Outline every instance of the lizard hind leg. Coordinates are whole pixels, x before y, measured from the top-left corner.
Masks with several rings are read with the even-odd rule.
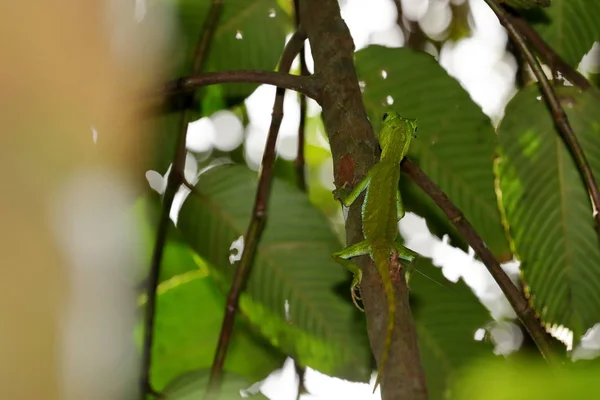
[[[419,257],[419,254],[395,241],[394,247],[397,253],[398,258],[408,262],[405,267],[404,276],[407,283],[410,279],[411,273],[414,267],[412,264],[415,259]]]
[[[352,300],[355,306],[360,310],[364,312],[364,309],[358,304],[358,300],[360,300],[360,295],[356,293],[357,289],[360,290],[360,285],[362,278],[362,271],[358,265],[348,259],[359,256],[370,254],[370,244],[365,240],[349,246],[333,254],[333,257],[335,261],[349,270],[353,275],[353,279],[350,288]]]
[[[403,260],[407,261],[411,264],[415,259],[419,257],[419,254],[416,252],[396,242],[394,247],[398,254],[398,257]]]
[[[403,218],[405,214],[405,210],[403,204],[402,197],[399,189],[397,189],[396,196],[396,203],[397,219],[398,221],[402,219]]]

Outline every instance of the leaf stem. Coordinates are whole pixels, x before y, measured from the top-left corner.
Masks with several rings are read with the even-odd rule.
[[[487,247],[484,242],[459,208],[455,206],[442,190],[415,164],[405,158],[402,164],[402,169],[436,204],[446,215],[484,264],[505,295],[520,320],[536,344],[542,355],[548,362],[555,362],[559,360],[552,350],[546,333],[538,320],[534,311],[530,306],[525,296],[513,283],[501,267],[498,261]]]
[[[600,193],[594,175],[581,146],[572,128],[556,94],[544,73],[539,63],[525,42],[525,40],[518,31],[507,16],[507,12],[493,0],[484,0],[497,16],[502,25],[505,27],[510,37],[521,50],[538,81],[542,93],[549,107],[556,126],[562,138],[574,157],[574,160],[579,169],[592,199],[593,207],[592,215],[595,221],[595,229],[600,232]]]
[[[228,295],[218,344],[213,362],[205,400],[214,399],[217,395],[222,377],[222,371],[233,329],[235,317],[239,304],[239,298],[248,280],[253,264],[255,253],[259,243],[267,217],[267,208],[271,185],[276,154],[275,147],[283,115],[283,107],[285,88],[277,87],[273,110],[271,123],[261,165],[261,170],[251,220],[245,236],[244,249]],[[302,47],[306,37],[303,31],[300,29],[295,32],[284,49],[279,66],[279,71],[289,71],[291,64]]]
[[[163,397],[152,388],[150,375],[152,363],[152,350],[154,335],[154,325],[156,310],[156,292],[160,274],[162,258],[170,221],[170,213],[175,195],[184,180],[184,172],[186,152],[186,135],[189,117],[189,109],[193,102],[194,92],[184,94],[181,99],[183,111],[181,115],[178,135],[176,141],[176,146],[170,174],[167,179],[167,183],[163,199],[159,224],[147,282],[147,299],[144,322],[144,339],[142,351],[141,391],[143,399],[147,393],[157,397]],[[205,59],[219,19],[222,4],[222,0],[213,0],[201,30],[195,52],[192,70],[194,74],[198,73],[201,69]]]

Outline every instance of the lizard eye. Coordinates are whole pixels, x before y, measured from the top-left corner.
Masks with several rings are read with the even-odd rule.
[[[388,113],[386,113],[388,112],[384,113],[382,117],[382,121],[385,121],[388,116]]]

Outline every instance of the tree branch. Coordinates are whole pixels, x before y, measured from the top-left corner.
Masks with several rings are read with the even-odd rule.
[[[305,95],[298,92],[300,113],[300,119],[298,129],[298,142],[297,155],[294,161],[294,166],[296,177],[296,183],[298,188],[303,192],[307,192],[306,178],[304,150],[305,146],[305,129],[306,121],[307,99]],[[300,400],[301,396],[307,393],[305,383],[306,367],[301,365],[294,358],[294,366],[295,372],[298,378],[298,382],[296,400]],[[306,49],[304,45],[305,39],[299,53],[300,71],[300,76],[309,76],[306,64]],[[299,0],[294,0],[294,12],[296,29],[298,30],[300,26]]]
[[[524,18],[518,15],[507,12],[505,16],[508,22],[513,25],[516,30],[530,43],[544,61],[553,70],[559,71],[570,82],[584,90],[589,89],[590,85],[589,81],[575,69],[565,62],[541,37],[527,22]]]
[[[176,144],[175,152],[163,199],[160,219],[147,284],[147,300],[144,323],[144,339],[142,353],[142,363],[141,386],[142,399],[147,393],[156,397],[162,397],[152,388],[150,375],[152,359],[152,349],[154,333],[154,322],[156,310],[156,291],[159,279],[163,252],[166,241],[170,219],[170,212],[174,198],[179,188],[184,181],[184,172],[186,152],[186,136],[189,117],[188,110],[192,104],[195,93],[191,92],[181,98],[183,109]],[[201,30],[195,52],[192,70],[194,74],[198,73],[201,69],[214,34],[220,14],[222,0],[213,0],[206,18]]]
[[[551,110],[555,124],[559,132],[574,158],[574,160],[579,169],[593,202],[594,209],[592,215],[595,221],[595,229],[600,232],[600,193],[594,175],[581,146],[572,128],[556,94],[544,73],[538,61],[528,47],[523,38],[515,27],[507,17],[506,11],[493,0],[484,0],[497,16],[502,25],[505,27],[510,37],[521,50],[532,69],[537,79],[542,93]]]
[[[546,360],[550,362],[558,361],[558,357],[553,352],[546,333],[537,318],[536,314],[523,294],[512,282],[481,238],[460,210],[452,203],[441,189],[416,165],[406,158],[402,164],[402,169],[436,204],[446,215],[484,264],[507,298],[518,317],[525,327]]]
[[[305,95],[299,93],[300,111],[300,120],[298,128],[298,146],[296,159],[294,161],[294,165],[296,176],[296,181],[298,188],[305,193],[307,189],[306,181],[305,160],[304,148],[305,150],[305,130],[307,111],[307,100]],[[305,55],[306,49],[303,44],[299,54],[300,68],[300,76],[310,76],[309,72],[307,68]],[[294,3],[296,29],[300,26],[299,0],[295,0]]]
[[[397,10],[397,17],[396,22],[403,34],[404,38],[405,47],[415,50],[422,50],[427,41],[427,37],[422,30],[418,22],[403,18],[402,0],[393,0]]]
[[[269,198],[276,152],[275,148],[279,130],[283,116],[283,107],[285,88],[277,87],[273,109],[272,118],[261,166],[261,171],[257,189],[251,222],[246,233],[243,253],[234,277],[232,285],[228,294],[222,326],[209,380],[206,400],[216,398],[220,386],[222,371],[233,329],[235,317],[239,304],[239,299],[241,292],[244,288],[249,277],[253,264],[255,253],[259,243],[267,217],[267,207]],[[288,72],[294,59],[302,47],[306,36],[302,30],[297,30],[284,49],[278,70]]]
[[[341,17],[338,0],[301,0],[300,5],[300,18],[309,38],[315,66],[315,75],[320,76],[324,84],[320,96],[323,121],[327,131],[334,162],[334,175],[336,186],[359,181],[378,160],[378,146],[366,114],[354,65],[354,45],[349,30]],[[418,400],[427,398],[424,374],[419,353],[414,325],[409,311],[407,288],[395,281],[394,286],[397,313],[395,319],[391,350],[381,382],[381,392],[384,400],[401,398]],[[387,317],[387,303],[380,278],[369,257],[356,258],[363,271],[361,293],[366,312],[368,331],[372,350],[378,363],[384,347]],[[350,207],[346,224],[346,234],[348,245],[362,240],[362,225],[360,211],[363,197]]]
[[[210,72],[198,75],[181,78],[177,80],[169,82],[161,89],[155,95],[167,96],[189,91],[205,86],[227,83],[255,83],[272,85],[282,88],[294,90],[320,102],[320,80],[315,75],[309,76],[302,76],[292,75],[281,72],[254,70],[233,70],[229,71]]]
[[[297,155],[294,161],[294,167],[296,175],[296,182],[299,189],[304,192],[307,192],[306,175],[305,147],[306,143],[305,135],[307,112],[307,96],[300,93],[299,95],[300,109],[300,119],[298,129],[298,144]],[[306,66],[304,46],[300,53],[300,60],[301,76],[310,76]]]
[[[192,73],[196,74],[200,72],[202,68],[216,29],[221,13],[223,0],[212,0],[211,6],[203,24],[203,28],[200,34],[197,46],[196,46],[194,59]]]

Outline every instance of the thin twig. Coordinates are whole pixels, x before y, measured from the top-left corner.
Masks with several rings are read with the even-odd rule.
[[[524,18],[518,15],[507,12],[505,17],[514,27],[531,45],[537,52],[547,65],[548,64],[553,71],[559,71],[568,81],[584,90],[590,89],[591,85],[587,79],[562,59],[527,22]]]
[[[464,216],[461,210],[454,205],[445,194],[418,166],[406,159],[402,162],[402,171],[408,175],[437,205],[446,215],[484,264],[505,295],[520,320],[524,325],[545,359],[549,362],[555,362],[559,360],[552,350],[546,334],[529,303],[522,292],[516,287],[501,267],[498,261],[487,247],[470,223]]]
[[[299,92],[300,112],[300,119],[298,129],[298,144],[297,155],[294,164],[297,186],[301,191],[306,192],[307,187],[306,183],[305,168],[305,131],[307,111],[307,103],[306,96]],[[306,48],[303,44],[299,54],[300,68],[300,76],[306,76],[310,75],[306,64]],[[295,21],[297,30],[300,25],[299,0],[294,0],[295,14]]]
[[[267,218],[267,208],[276,154],[275,147],[279,130],[283,116],[283,107],[285,88],[277,87],[273,109],[272,118],[261,166],[261,171],[257,189],[251,221],[245,236],[244,250],[233,280],[228,296],[218,344],[213,362],[205,400],[214,399],[220,386],[222,371],[233,329],[235,317],[238,308],[240,295],[250,275],[256,250]],[[302,30],[297,30],[284,49],[279,66],[279,71],[289,71],[292,63],[301,48],[306,37]]]
[[[168,179],[166,188],[164,193],[160,219],[148,277],[146,284],[146,292],[147,300],[145,309],[144,324],[144,339],[142,349],[142,363],[141,382],[142,399],[145,398],[145,394],[150,394],[156,397],[163,397],[151,387],[150,375],[152,360],[152,349],[154,334],[154,324],[156,309],[156,291],[158,284],[160,273],[160,268],[170,220],[169,215],[172,203],[179,186],[178,179],[174,177],[178,175],[174,162]],[[177,159],[179,151],[176,152],[175,160]]]
[[[427,39],[418,22],[403,17],[402,0],[393,0],[397,10],[397,17],[396,22],[403,34],[405,47],[415,50],[422,50],[427,40]]]
[[[157,397],[163,397],[152,388],[150,377],[152,362],[152,352],[154,332],[154,323],[156,311],[156,291],[160,274],[162,257],[167,236],[170,219],[170,213],[175,195],[184,180],[184,172],[186,152],[186,137],[189,115],[188,111],[193,101],[194,93],[192,92],[182,96],[183,107],[172,165],[171,172],[168,177],[162,205],[160,220],[147,283],[147,302],[145,311],[144,332],[144,340],[142,354],[142,370],[141,381],[142,399],[147,394],[151,394]],[[200,71],[207,54],[220,14],[222,0],[213,0],[206,18],[203,24],[195,51],[192,71],[195,75]]]
[[[306,367],[304,367],[300,366],[297,362],[294,362],[294,367],[296,374],[298,377],[297,393],[296,400],[300,400],[300,399],[303,395],[308,394],[308,392],[305,385]]]
[[[410,32],[409,28],[405,25],[404,21],[402,5],[402,0],[393,0],[396,7],[397,13],[396,23],[401,30],[403,35],[404,41],[406,44],[408,38],[410,34]]]
[[[296,176],[297,187],[305,193],[307,189],[306,178],[305,144],[306,145],[305,133],[307,113],[307,102],[306,95],[300,93],[300,119],[298,129],[298,146],[296,159],[294,161],[294,165]],[[300,60],[301,76],[308,76],[309,74],[306,64],[305,57],[305,48],[303,48],[300,53]]]
[[[305,170],[305,158],[304,154],[305,146],[305,132],[306,118],[307,100],[305,95],[298,92],[300,113],[300,119],[298,129],[298,144],[297,155],[294,164],[297,186],[301,191],[306,192],[307,188]],[[294,369],[298,379],[296,400],[300,400],[301,396],[306,393],[305,381],[306,367],[301,365],[294,358]],[[300,71],[300,76],[305,76],[309,75],[305,59],[306,48],[303,43],[299,53]],[[299,4],[300,0],[294,0],[294,7],[295,23],[297,31],[300,27],[300,21]]]
[[[253,83],[266,84],[297,91],[320,102],[320,89],[321,85],[319,80],[315,75],[307,76],[299,76],[281,72],[254,70],[233,70],[229,71],[210,72],[198,75],[181,78],[167,83],[157,92],[152,93],[151,96],[167,96],[189,91],[205,86],[227,83]]]
[[[506,29],[513,42],[520,48],[538,80],[539,85],[546,101],[550,107],[555,124],[564,141],[571,152],[583,178],[593,202],[594,209],[592,213],[595,223],[596,230],[600,232],[600,193],[594,175],[581,146],[572,128],[556,94],[544,73],[539,63],[525,42],[524,38],[520,34],[515,27],[507,17],[507,12],[493,0],[484,0],[497,16],[501,23]]]
[[[211,7],[204,22],[195,51],[192,73],[196,74],[200,72],[206,59],[207,54],[215,32],[222,8],[223,0],[212,0]]]

